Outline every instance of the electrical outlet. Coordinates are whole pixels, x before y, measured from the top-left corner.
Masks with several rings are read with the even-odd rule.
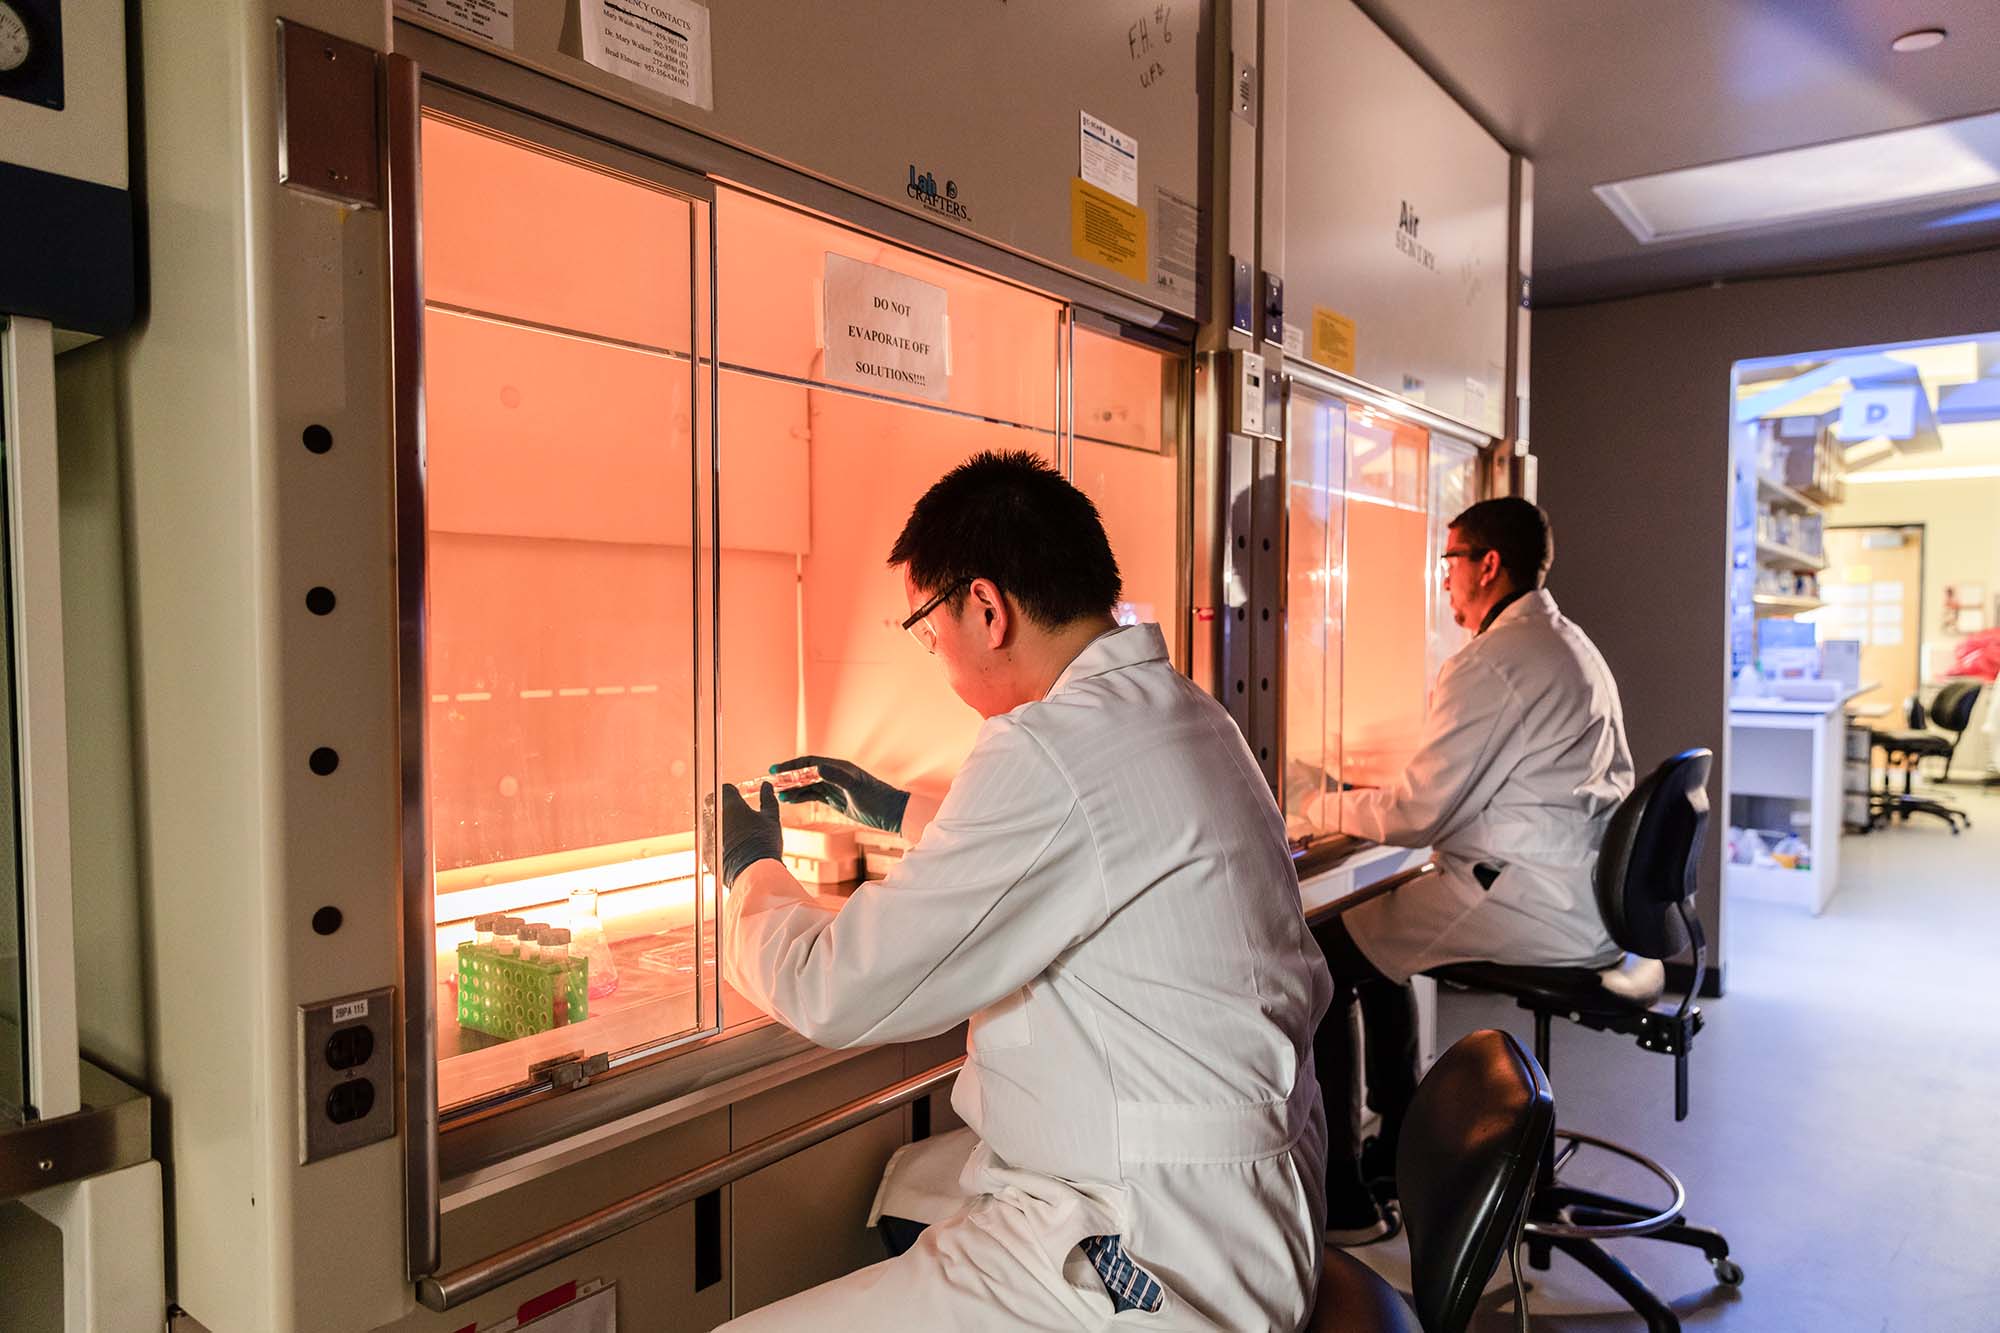
[[[394,1068],[395,993],[392,987],[301,1006],[298,1011],[300,1162],[309,1163],[392,1137],[395,1133]]]

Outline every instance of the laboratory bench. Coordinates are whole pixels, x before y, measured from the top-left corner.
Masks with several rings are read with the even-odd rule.
[[[1814,916],[1823,912],[1838,886],[1839,842],[1847,816],[1848,722],[1845,705],[1876,687],[1864,682],[1822,701],[1740,696],[1730,700],[1730,739],[1725,768],[1726,811],[1729,829],[1795,835],[1805,846],[1805,855],[1797,865],[1738,864],[1731,856],[1733,837],[1725,843],[1724,886],[1729,895],[1807,908]]]

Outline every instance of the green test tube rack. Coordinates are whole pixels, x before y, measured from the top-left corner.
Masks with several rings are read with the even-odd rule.
[[[588,1019],[588,957],[572,957],[564,963],[528,962],[468,942],[457,945],[457,1019],[459,1027],[510,1040]],[[558,996],[563,997],[562,1024],[558,1024]]]

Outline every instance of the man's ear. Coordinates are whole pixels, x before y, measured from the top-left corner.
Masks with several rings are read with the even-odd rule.
[[[981,578],[973,580],[968,593],[968,613],[976,613],[980,616],[989,647],[997,649],[1006,644],[1012,623],[1011,609],[1004,595],[997,586],[989,580]]]

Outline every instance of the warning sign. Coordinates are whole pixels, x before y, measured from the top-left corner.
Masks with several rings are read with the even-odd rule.
[[[1112,270],[1141,284],[1147,280],[1146,216],[1143,210],[1079,178],[1072,178],[1071,207],[1073,256]]]
[[[1356,372],[1356,325],[1353,320],[1325,307],[1314,306],[1313,314],[1311,360],[1335,370],[1350,375]]]
[[[949,373],[947,293],[944,289],[891,270],[830,252],[825,255],[824,299],[826,374],[832,380],[942,401],[947,398]]]

